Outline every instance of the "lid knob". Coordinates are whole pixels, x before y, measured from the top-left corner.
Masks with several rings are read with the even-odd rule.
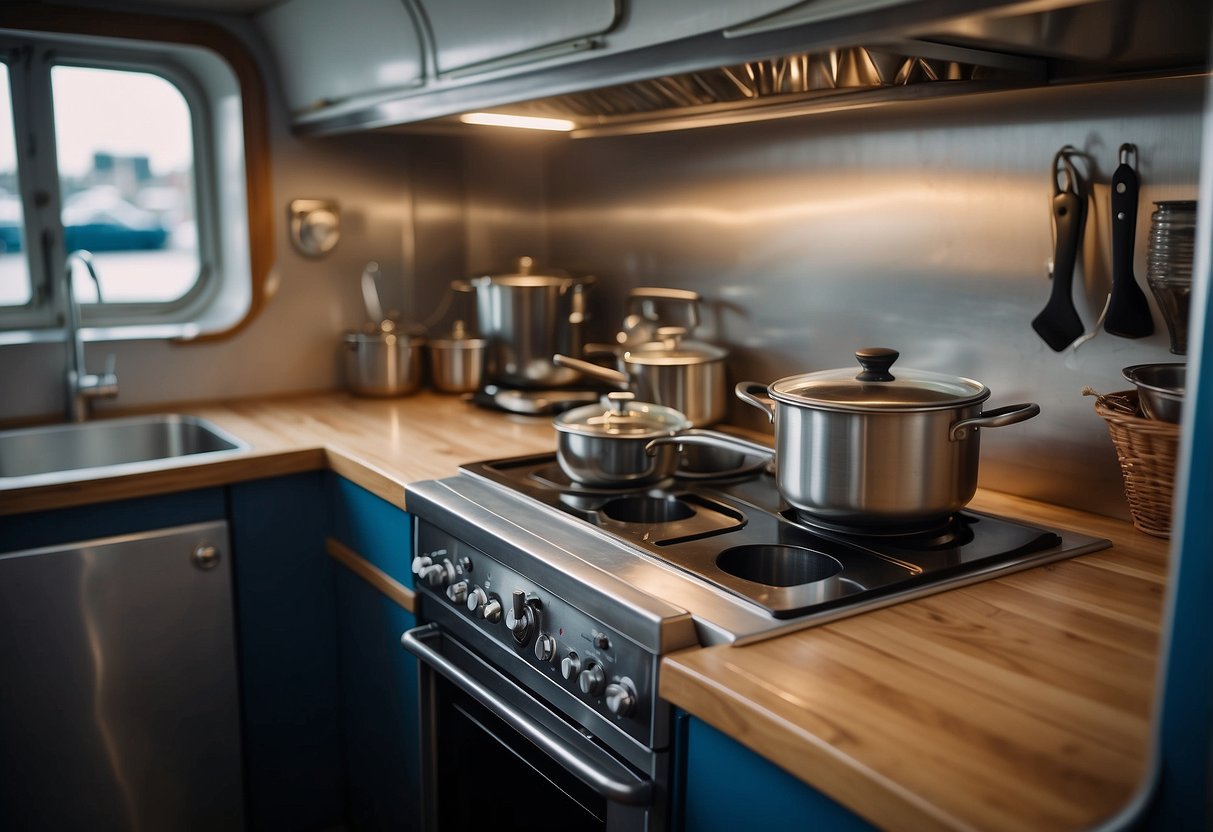
[[[855,377],[858,382],[890,382],[895,380],[894,376],[888,371],[899,356],[899,352],[895,350],[886,348],[865,348],[856,351],[855,356],[864,371]]]
[[[630,391],[612,391],[605,396],[606,402],[613,414],[622,415],[626,414],[628,404],[634,401],[636,397],[634,393]]]

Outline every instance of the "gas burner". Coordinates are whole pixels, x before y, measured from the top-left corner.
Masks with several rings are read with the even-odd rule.
[[[573,482],[556,462],[530,470],[528,477],[542,487],[555,489],[563,493],[575,495],[618,495],[655,490],[659,491],[669,488],[673,482],[673,478],[669,477],[654,483],[632,484],[622,484],[618,486],[590,486]]]
[[[906,548],[926,550],[964,545],[974,539],[970,523],[966,522],[963,515],[951,515],[940,520],[932,520],[920,525],[901,525],[860,527],[829,523],[798,509],[787,508],[779,513],[791,522],[846,540],[852,540],[862,545],[864,540],[887,542]]]

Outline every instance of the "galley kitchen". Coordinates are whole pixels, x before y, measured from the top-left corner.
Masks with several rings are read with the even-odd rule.
[[[1210,0],[565,0],[347,0],[25,0],[0,5],[0,827],[17,829],[528,830],[1201,830],[1213,827],[1213,642],[1205,598],[1213,589],[1213,373],[1208,360],[1213,142]]]

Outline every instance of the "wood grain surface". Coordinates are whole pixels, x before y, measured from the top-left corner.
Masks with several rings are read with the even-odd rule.
[[[1121,812],[1148,775],[1152,705],[1166,574],[1167,546],[1124,523],[990,492],[980,492],[973,507],[1110,538],[1114,548],[849,618],[747,647],[717,647],[681,652],[662,662],[661,695],[735,738],[882,828],[913,830],[1072,830],[1089,828]]]
[[[981,490],[972,507],[1110,539],[1114,548],[860,615],[745,647],[723,646],[679,652],[663,660],[659,692],[669,701],[708,722],[883,828],[913,830],[1067,830],[1088,828],[1115,815],[1130,801],[1149,769],[1151,712],[1166,575],[1167,543],[1136,532],[1129,523]],[[405,483],[453,474],[465,462],[554,450],[555,435],[549,418],[504,415],[431,393],[378,401],[333,393],[173,408],[208,420],[253,445],[250,452],[213,463],[186,463],[170,471],[0,492],[0,515],[241,481],[328,467],[404,509]],[[362,560],[330,541],[329,553],[348,565]]]

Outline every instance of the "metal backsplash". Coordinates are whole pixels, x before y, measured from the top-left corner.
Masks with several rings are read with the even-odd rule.
[[[1153,200],[1194,197],[1197,186],[1205,76],[1010,92],[848,114],[667,134],[584,140],[545,145],[546,206],[530,215],[546,232],[548,260],[577,272],[594,273],[595,337],[609,337],[621,314],[623,298],[633,286],[656,285],[697,289],[709,302],[703,337],[729,347],[731,379],[764,381],[814,369],[848,366],[859,346],[889,346],[901,350],[904,365],[973,377],[993,389],[990,406],[1035,400],[1044,413],[1026,424],[983,432],[982,486],[1119,516],[1127,516],[1117,463],[1103,423],[1080,391],[1089,384],[1102,392],[1127,388],[1119,369],[1132,363],[1173,360],[1156,310],[1157,334],[1145,340],[1126,340],[1103,333],[1075,350],[1053,353],[1029,327],[1050,293],[1045,266],[1050,254],[1050,163],[1056,150],[1067,143],[1079,148],[1093,192],[1080,267],[1080,314],[1093,327],[1108,291],[1110,272],[1108,186],[1120,143],[1137,144],[1143,185],[1137,227],[1137,275],[1144,277],[1144,242]],[[758,411],[736,402],[729,421],[769,431]],[[491,145],[473,148],[470,172],[498,170]]]

